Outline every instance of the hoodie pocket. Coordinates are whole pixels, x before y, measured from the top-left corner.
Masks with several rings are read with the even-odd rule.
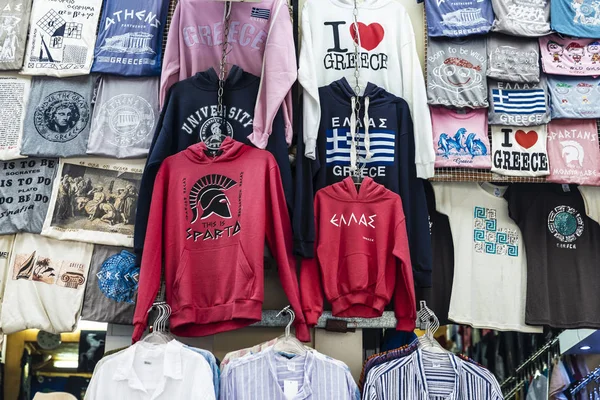
[[[251,296],[254,284],[254,273],[240,244],[233,245],[215,249],[197,250],[184,249],[181,261],[182,265],[177,274],[174,287],[176,295],[180,301],[180,306],[191,305],[201,308],[205,308],[230,303],[238,299],[247,299]]]
[[[377,284],[377,266],[375,260],[369,255],[362,253],[356,253],[347,255],[341,259],[337,277],[338,279],[338,286],[340,295],[344,295],[352,292],[366,289]]]

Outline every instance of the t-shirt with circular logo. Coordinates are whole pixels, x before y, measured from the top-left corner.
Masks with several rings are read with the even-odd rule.
[[[92,118],[87,153],[97,155],[119,158],[142,158],[147,156],[154,134],[159,114],[158,96],[159,84],[159,79],[154,77],[140,78],[126,78],[110,75],[106,75],[99,79],[96,101]]]
[[[526,320],[527,324],[542,325],[568,329],[585,328],[596,329],[600,328],[600,302],[596,301],[600,274],[598,263],[600,256],[600,226],[586,215],[584,201],[576,185],[540,184],[515,184],[510,186],[504,197],[508,200],[510,216],[518,225],[522,231],[527,253],[527,283]]]
[[[90,75],[87,76],[67,78],[33,77],[25,120],[21,154],[29,156],[70,157],[86,154],[87,144],[90,129],[91,109],[91,100],[94,83],[94,78]]]

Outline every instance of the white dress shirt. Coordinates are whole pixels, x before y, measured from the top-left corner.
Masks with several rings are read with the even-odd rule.
[[[203,356],[188,349],[180,342],[174,340],[166,344],[159,345],[140,342],[123,351],[116,354],[97,366],[85,396],[85,400],[112,400],[116,399],[139,400],[171,400],[175,399],[198,400],[216,400],[211,369],[207,361]]]

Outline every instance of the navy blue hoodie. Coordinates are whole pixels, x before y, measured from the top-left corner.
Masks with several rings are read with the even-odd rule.
[[[413,127],[408,104],[404,100],[389,93],[374,84],[368,83],[364,95],[369,98],[369,126],[370,148],[373,156],[364,169],[364,174],[401,196],[405,216],[415,282],[418,287],[431,287],[432,248],[429,231],[428,212],[423,183],[416,175]],[[346,79],[343,78],[319,89],[321,104],[321,122],[318,134],[316,160],[312,161],[304,157],[298,157],[296,167],[296,187],[293,224],[296,254],[306,257],[314,257],[314,220],[313,199],[316,192],[323,187],[340,181],[350,174],[350,120],[352,111],[351,102],[354,92]],[[360,145],[358,146],[359,160],[364,159],[365,152],[363,123],[365,111],[365,97],[360,97],[361,110],[358,117]],[[299,140],[297,154],[304,154],[303,143]],[[360,160],[357,165],[363,166]]]
[[[136,216],[134,236],[134,248],[139,262],[144,242],[153,188],[156,175],[161,164],[166,158],[179,152],[198,142],[203,141],[209,149],[217,150],[220,142],[219,136],[223,133],[243,143],[250,144],[247,138],[253,131],[253,116],[260,83],[260,78],[245,72],[237,66],[233,66],[229,72],[224,89],[224,102],[227,123],[223,125],[217,113],[217,104],[218,76],[213,68],[199,73],[172,86],[168,93],[158,123],[142,178]],[[273,154],[279,167],[288,208],[291,209],[293,202],[293,188],[291,167],[289,161],[283,115],[280,109],[273,123],[273,129],[266,150]]]

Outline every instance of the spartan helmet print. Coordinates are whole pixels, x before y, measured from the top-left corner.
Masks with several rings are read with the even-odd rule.
[[[216,174],[211,174],[200,178],[193,186],[190,192],[189,201],[192,212],[192,223],[196,222],[199,216],[198,206],[202,211],[201,219],[205,219],[214,214],[226,219],[231,218],[230,201],[224,192],[236,185],[235,181],[227,177]]]

